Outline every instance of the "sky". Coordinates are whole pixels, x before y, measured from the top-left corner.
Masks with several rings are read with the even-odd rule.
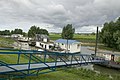
[[[72,24],[75,29],[76,33],[84,33],[88,32],[88,33],[97,31],[96,30],[96,28],[98,25],[101,30],[103,24],[106,22],[117,19],[120,15],[120,0],[0,0],[0,30],[3,30],[7,29],[12,30],[16,28],[24,29],[22,30],[26,32],[27,32],[31,26],[35,25],[38,26],[43,29],[47,29],[50,32],[58,32],[56,33],[62,32],[62,28],[68,24]]]

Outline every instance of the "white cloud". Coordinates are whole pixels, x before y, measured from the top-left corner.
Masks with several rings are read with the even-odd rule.
[[[106,21],[110,21],[116,19],[119,15],[120,17],[120,4],[119,6],[120,0],[0,0],[0,30],[7,29],[21,28],[25,30],[23,31],[28,31],[29,27],[33,25],[41,26],[41,28],[49,29],[48,30],[50,32],[57,32],[62,30],[62,27],[69,23],[73,25],[76,29],[77,32],[94,32],[96,28],[96,26],[100,26],[106,22]],[[48,27],[49,25],[49,28]]]

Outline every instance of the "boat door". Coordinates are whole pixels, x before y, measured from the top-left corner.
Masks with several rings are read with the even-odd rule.
[[[111,61],[114,61],[114,55],[112,53],[111,57]]]

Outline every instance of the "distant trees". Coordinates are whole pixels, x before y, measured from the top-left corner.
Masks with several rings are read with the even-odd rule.
[[[11,33],[12,34],[22,34],[23,32],[23,30],[21,29],[14,29],[16,30],[12,30]]]
[[[91,35],[95,35],[95,32],[92,32]]]
[[[34,37],[36,33],[37,34],[44,34],[49,35],[48,31],[45,29],[40,29],[39,27],[35,26],[31,26],[31,27],[28,32],[28,37]]]
[[[67,24],[67,25],[63,27],[62,34],[61,35],[63,39],[72,39],[74,35],[75,31],[75,28],[72,27],[72,24]]]
[[[31,27],[28,32],[28,33],[23,32],[23,30],[21,29],[17,29],[19,28],[9,31],[11,30],[6,30],[0,31],[0,35],[9,35],[16,34],[20,34],[24,36],[33,37],[36,35],[34,34],[44,34],[49,35],[48,31],[45,29],[40,29],[39,27],[35,26],[31,26]]]
[[[120,16],[117,20],[117,21],[114,22],[112,21],[108,23],[105,23],[103,29],[102,28],[101,32],[99,32],[99,38],[100,42],[104,43],[106,46],[120,50]]]
[[[6,30],[0,31],[0,35],[9,35],[16,34],[20,34],[25,36],[26,35],[25,31],[24,33],[22,29],[15,29],[11,31],[10,30]]]
[[[11,34],[10,30],[2,30],[4,31],[0,31],[0,35],[10,35]]]

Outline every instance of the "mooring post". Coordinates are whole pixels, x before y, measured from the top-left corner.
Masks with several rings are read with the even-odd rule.
[[[97,45],[98,41],[98,28],[97,26],[96,35],[96,40],[95,51],[95,57],[96,55],[97,51],[97,47],[98,43]]]

